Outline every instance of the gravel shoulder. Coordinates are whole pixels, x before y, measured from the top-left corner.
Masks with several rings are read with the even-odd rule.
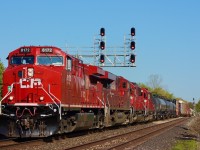
[[[134,149],[137,150],[171,150],[174,145],[175,145],[178,140],[186,140],[193,139],[198,140],[197,137],[198,137],[197,133],[195,133],[192,129],[191,131],[191,127],[190,127],[192,123],[195,118],[190,118],[186,123],[175,127],[171,129],[166,132],[162,133],[162,134],[151,139],[149,141],[144,143],[136,148]]]
[[[162,122],[163,121],[158,121],[156,122],[147,123],[141,124],[137,124],[130,126],[123,126],[119,128],[109,129],[105,129],[104,131],[100,132],[90,131],[81,135],[77,136],[65,135],[63,139],[54,140],[46,143],[39,146],[34,146],[30,148],[33,150],[63,150],[73,146],[92,141],[120,134],[127,132],[131,130],[137,130],[148,126],[152,126],[153,124],[157,124]],[[195,135],[189,130],[189,126],[194,118],[190,118],[188,122],[183,125],[178,126],[173,128],[162,134],[151,139],[147,142],[146,142],[141,145],[134,149],[138,150],[171,150],[171,148],[175,143],[177,140],[187,138],[189,134],[190,135]],[[28,150],[31,149],[29,148],[31,147],[24,148]]]

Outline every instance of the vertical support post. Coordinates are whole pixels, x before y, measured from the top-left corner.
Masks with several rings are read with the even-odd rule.
[[[126,36],[124,34],[124,67],[126,63]]]
[[[93,46],[94,50],[93,48],[94,56],[93,55],[94,58],[94,65],[96,65],[96,50],[95,43],[96,37],[94,35],[94,45]]]

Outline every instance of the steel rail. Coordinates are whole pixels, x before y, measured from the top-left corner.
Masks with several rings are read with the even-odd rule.
[[[148,136],[152,137],[153,133],[158,131],[156,130],[164,130],[164,128],[168,128],[175,125],[183,122],[184,120],[185,122],[185,118],[183,118],[181,119],[175,120],[167,122],[160,124],[158,124],[148,127],[136,130],[127,132],[119,135],[117,135],[110,137],[98,140],[83,144],[72,147],[66,148],[64,149],[71,150],[76,150],[92,148],[93,149],[98,146],[98,149],[120,149],[129,143],[130,144],[132,144],[131,141],[138,140],[142,138],[142,136],[145,137],[148,135]],[[103,145],[106,145],[106,147],[103,147]],[[108,144],[110,142],[113,144]],[[99,148],[100,146],[104,148]],[[143,133],[143,135],[140,134]],[[148,131],[149,130],[151,131]]]

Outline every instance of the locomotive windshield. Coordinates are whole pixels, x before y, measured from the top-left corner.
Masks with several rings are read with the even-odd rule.
[[[11,62],[9,62],[13,65],[29,64],[33,64],[34,62],[34,56],[14,56],[11,58]]]
[[[63,57],[61,56],[38,56],[37,59],[37,64],[40,65],[51,65],[62,66],[63,64]]]

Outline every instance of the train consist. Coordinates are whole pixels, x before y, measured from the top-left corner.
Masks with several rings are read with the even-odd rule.
[[[124,78],[124,77],[115,75],[99,67],[85,64],[79,59],[67,54],[57,47],[47,46],[23,46],[9,53],[8,60],[8,66],[3,74],[2,100],[0,102],[0,133],[8,137],[45,137],[60,133],[65,133],[83,129],[100,128],[123,124],[130,124],[134,122],[139,122],[172,117],[176,117],[177,113],[176,103],[152,95],[147,89],[139,87],[139,85]],[[186,112],[178,112],[183,114]]]

